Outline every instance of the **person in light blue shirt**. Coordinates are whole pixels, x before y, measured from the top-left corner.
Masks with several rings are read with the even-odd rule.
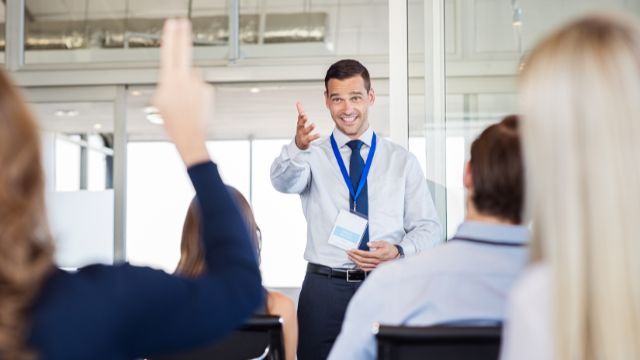
[[[376,345],[372,329],[376,323],[391,325],[431,325],[447,323],[480,324],[503,320],[506,297],[517,276],[526,264],[528,257],[526,245],[528,234],[527,228],[521,225],[521,212],[523,200],[523,172],[516,116],[510,116],[486,129],[472,144],[470,161],[466,164],[463,179],[467,194],[467,215],[454,236],[446,244],[414,257],[383,265],[371,275],[356,293],[349,305],[341,331],[330,354],[329,359],[376,359]]]

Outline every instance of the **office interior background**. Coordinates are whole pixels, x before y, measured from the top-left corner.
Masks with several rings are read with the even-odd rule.
[[[305,274],[306,225],[298,195],[279,194],[271,187],[269,169],[272,161],[295,134],[296,100],[301,102],[320,133],[327,136],[334,125],[324,105],[324,72],[331,63],[342,58],[356,58],[369,68],[377,98],[369,117],[377,133],[407,147],[420,160],[447,237],[464,218],[463,164],[468,157],[470,143],[484,127],[517,110],[516,79],[529,48],[555,26],[590,10],[616,9],[639,14],[640,0],[29,0],[4,0],[0,5],[0,59],[25,94],[42,126],[49,215],[58,250],[57,265],[72,269],[94,262],[110,263],[125,261],[172,271],[180,258],[179,243],[186,209],[194,193],[173,145],[166,141],[160,116],[150,103],[157,77],[159,36],[164,17],[189,16],[193,22],[195,61],[215,90],[213,116],[209,123],[209,149],[226,182],[238,188],[251,202],[263,237],[261,266],[265,285],[295,295]]]

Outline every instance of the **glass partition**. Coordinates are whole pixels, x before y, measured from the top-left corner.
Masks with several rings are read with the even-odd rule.
[[[48,215],[52,232],[56,245],[56,261],[59,266],[66,268],[75,268],[94,263],[112,263],[114,259],[114,209],[113,170],[113,139],[114,107],[112,102],[35,102],[30,105],[40,123],[42,133],[43,155],[46,180],[45,184]]]
[[[206,65],[223,65],[243,59],[264,58],[379,57],[385,62],[388,52],[388,0],[355,1],[351,0],[318,1],[298,0],[238,0],[238,12],[234,10],[235,1],[219,0],[165,1],[143,0],[25,0],[25,64],[142,62],[157,62],[161,28],[165,18],[179,16],[192,18],[196,60]],[[235,44],[241,50],[234,55]],[[237,39],[233,36],[237,29]],[[236,20],[237,28],[232,26]]]
[[[434,12],[434,5],[442,0],[422,1],[409,0],[409,77],[410,151],[420,158],[429,181],[430,176],[446,179],[434,185],[446,187],[446,200],[440,212],[445,214],[447,234],[451,236],[465,215],[465,193],[462,183],[462,172],[464,164],[468,157],[470,144],[485,127],[500,120],[504,116],[517,111],[516,80],[521,63],[529,50],[544,36],[561,24],[590,11],[617,10],[640,14],[640,0],[568,0],[560,2],[553,0],[443,0],[442,13]],[[436,118],[433,102],[440,95],[432,90],[430,73],[433,69],[433,60],[445,57],[445,66],[439,71],[445,71],[445,86],[446,92],[444,122]],[[434,42],[432,29],[435,20],[443,22],[442,33],[443,48],[429,45]],[[436,161],[426,155],[437,153]],[[439,161],[444,161],[445,166],[439,166]]]
[[[157,62],[161,30],[164,19],[170,17],[191,17],[193,21],[194,44],[207,50],[197,53],[200,57],[211,59],[221,59],[225,57],[229,37],[227,5],[227,0],[190,1],[116,0],[111,1],[89,0],[25,0],[25,64],[46,63],[91,63],[130,62]],[[241,26],[246,23],[248,19],[241,19]]]
[[[241,48],[241,56],[248,59],[254,58],[293,57],[338,57],[373,58],[382,56],[385,63],[388,52],[388,0],[355,1],[351,0],[316,1],[300,0],[264,0],[262,1],[241,1],[241,12],[242,16],[258,15],[258,24],[257,43],[244,42]]]

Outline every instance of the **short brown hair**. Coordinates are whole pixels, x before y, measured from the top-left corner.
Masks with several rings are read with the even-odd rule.
[[[501,122],[490,126],[482,132],[478,138],[471,144],[471,155],[470,162],[474,191],[471,199],[478,212],[506,219],[517,224],[521,223],[524,194],[524,178],[520,139],[518,132],[519,118],[515,115],[506,116]]]
[[[369,73],[366,67],[356,60],[350,59],[343,59],[331,65],[327,71],[324,82],[325,82],[325,90],[328,90],[328,82],[332,79],[345,80],[357,76],[361,76],[363,79],[365,88],[369,93],[371,86]]]

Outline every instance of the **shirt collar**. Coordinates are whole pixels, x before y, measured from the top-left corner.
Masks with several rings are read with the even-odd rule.
[[[336,126],[333,131],[333,135],[338,146],[340,148],[346,145],[346,144],[353,139],[350,138],[340,130]],[[372,140],[373,136],[373,130],[370,124],[367,129],[359,138],[363,143],[369,147],[371,147]]]
[[[458,228],[455,237],[474,239],[490,242],[496,242],[520,244],[526,244],[529,237],[529,232],[527,227],[519,225],[495,224],[491,224],[482,222],[470,221],[464,221]]]

